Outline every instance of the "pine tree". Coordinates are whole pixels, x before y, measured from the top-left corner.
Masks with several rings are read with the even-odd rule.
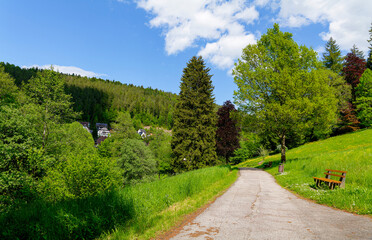
[[[369,32],[370,37],[369,40],[367,40],[369,43],[370,44],[369,49],[369,54],[367,60],[366,67],[370,69],[371,71],[372,69],[372,22],[371,25]]]
[[[217,124],[217,131],[216,135],[217,141],[217,155],[222,156],[226,159],[226,165],[229,161],[229,159],[233,154],[235,150],[240,147],[239,142],[239,128],[237,125],[237,121],[233,118],[232,114],[236,111],[235,107],[230,101],[226,101],[221,108],[218,109],[217,114],[219,116]]]
[[[364,59],[364,55],[363,51],[359,50],[355,44],[354,44],[352,48],[350,49],[351,53],[355,54],[356,56],[362,59]]]
[[[326,44],[325,48],[326,52],[324,53],[323,54],[323,62],[324,66],[328,68],[338,74],[340,74],[342,70],[343,66],[342,64],[343,60],[339,46],[337,45],[335,40],[331,37]]]
[[[217,158],[215,146],[216,122],[216,115],[214,111],[214,101],[212,81],[209,73],[210,69],[206,67],[202,57],[193,57],[187,64],[183,71],[181,81],[179,98],[174,111],[174,122],[173,135],[171,144],[173,155],[172,166],[175,172],[179,172],[196,169],[215,164]]]

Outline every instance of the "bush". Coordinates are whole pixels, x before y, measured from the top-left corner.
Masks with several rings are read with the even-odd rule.
[[[259,138],[256,134],[244,134],[246,135],[242,138],[245,140],[240,141],[240,148],[239,148],[234,151],[234,156],[230,158],[230,159],[233,164],[237,164],[246,160],[256,155],[257,155],[257,149],[260,147]]]
[[[101,158],[96,154],[91,154],[89,155],[85,154],[83,155],[70,155],[67,160],[50,169],[47,173],[47,175],[40,184],[39,189],[42,194],[46,199],[55,201],[58,200],[72,198],[82,198],[96,195],[112,187],[119,185],[120,179],[120,174],[116,167],[116,163],[110,159],[106,158]]]
[[[123,170],[124,184],[130,184],[147,181],[150,181],[154,179],[157,171],[156,168],[156,162],[152,153],[141,140],[129,139],[125,139],[122,143],[123,145],[121,149],[121,156],[118,161],[118,165]]]

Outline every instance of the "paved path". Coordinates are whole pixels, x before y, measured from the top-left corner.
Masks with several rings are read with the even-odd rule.
[[[236,240],[241,239],[358,239],[372,239],[372,220],[369,218],[355,215],[313,203],[299,198],[279,186],[271,175],[261,170],[250,169],[240,170],[241,176],[225,194],[220,197],[201,214],[181,230],[179,234],[171,239],[232,239]]]

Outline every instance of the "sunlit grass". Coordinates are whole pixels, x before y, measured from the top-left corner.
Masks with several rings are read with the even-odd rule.
[[[212,200],[220,193],[231,185],[237,179],[237,170],[230,171],[230,167],[211,167],[182,174],[157,181],[114,190],[100,195],[82,199],[67,200],[55,203],[51,203],[41,200],[34,201],[0,215],[0,239],[93,239],[99,237],[105,239],[148,239],[169,229],[179,221],[187,214],[197,209]]]
[[[266,170],[275,177],[279,184],[303,196],[314,200],[319,203],[346,210],[355,213],[372,215],[372,129],[369,129],[357,132],[335,137],[320,141],[309,143],[297,148],[287,151],[287,162],[285,165],[285,174],[278,174],[278,165],[280,161],[280,154],[269,156],[265,159],[265,162],[273,161],[272,167]],[[331,190],[325,189],[316,189],[314,185],[313,177],[324,177],[325,169],[332,169],[348,171],[346,175],[346,188]],[[261,159],[251,159],[237,166],[258,167],[258,163]]]

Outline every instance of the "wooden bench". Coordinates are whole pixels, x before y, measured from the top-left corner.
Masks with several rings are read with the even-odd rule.
[[[314,181],[316,182],[316,186],[319,187],[320,183],[323,182],[327,183],[330,189],[334,189],[334,188],[336,185],[340,187],[340,188],[344,188],[345,186],[345,180],[347,171],[344,171],[327,169],[325,170],[328,172],[324,173],[326,175],[325,178],[321,178],[313,177]],[[338,181],[336,180],[331,179],[330,176],[340,177]],[[341,173],[341,175],[332,173],[332,172]]]

